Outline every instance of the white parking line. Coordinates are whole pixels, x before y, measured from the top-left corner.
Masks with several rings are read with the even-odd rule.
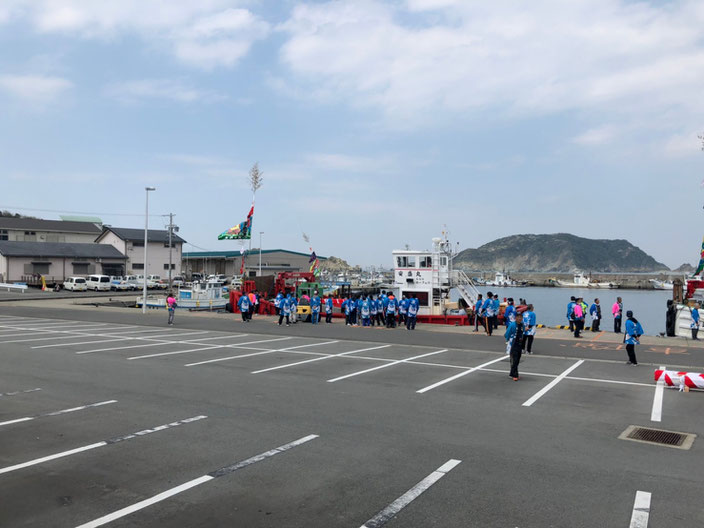
[[[234,345],[213,345],[215,346],[202,345],[206,348],[193,349],[152,354],[132,357],[126,358],[129,360],[134,360],[173,355],[188,353],[196,351],[216,349],[217,348],[247,348],[245,345],[263,342],[269,342],[293,339],[290,337],[286,337],[284,338],[271,339],[265,340],[241,343]],[[188,343],[198,345],[200,341],[204,341],[204,338]],[[230,338],[235,336],[226,336]],[[249,334],[241,334],[245,336]]]
[[[558,376],[546,386],[533,396],[526,401],[522,405],[526,407],[532,406],[534,403],[566,377],[568,376],[568,374],[584,363],[584,360],[579,360],[571,366]]]
[[[166,340],[161,342],[136,345],[132,345],[119,347],[113,347],[80,351],[75,353],[80,355],[99,352],[119,350],[138,348],[157,346],[163,346],[173,344],[179,344],[178,342]],[[168,336],[156,336],[148,338],[150,340],[155,340],[162,337],[179,337],[208,333],[207,331],[199,331],[197,332],[190,332]]]
[[[662,411],[664,392],[664,373],[658,381],[657,379],[656,385],[652,409],[651,414],[651,421],[657,422],[661,422],[662,418]],[[666,368],[664,365],[659,368],[664,372]]]
[[[400,512],[404,508],[448,473],[462,461],[451,459],[425,478],[404,494],[363,524],[360,528],[379,528],[384,525]]]
[[[0,397],[13,396],[20,394],[29,393],[43,390],[40,388],[35,388],[33,389],[29,389],[25,390],[15,391],[4,393],[0,393]]]
[[[647,528],[649,519],[651,499],[651,493],[649,492],[637,491],[635,498],[632,515],[629,528]]]
[[[287,351],[305,347],[320,346],[339,342],[336,340],[332,341],[301,345],[298,346],[288,347],[281,349],[267,350],[254,353],[215,359],[193,363],[187,364],[184,366],[189,367],[218,362],[255,356]]]
[[[80,336],[83,337],[100,337],[105,336],[107,337],[110,332],[115,332],[130,333],[137,332],[137,330],[124,330],[121,328],[109,329],[101,328],[100,331],[105,333],[101,334],[94,334],[73,332],[69,332],[68,335],[59,336],[55,335],[48,337],[14,340],[4,341],[0,341],[0,344],[30,342],[66,339],[74,339]],[[37,331],[31,333],[17,334],[8,337],[19,337],[24,336],[37,335]],[[58,331],[54,332],[49,331],[45,332],[41,332],[41,335],[53,334],[57,334],[61,333],[65,334],[68,332]],[[128,338],[119,338],[123,340]],[[55,345],[59,347],[63,345]]]
[[[390,367],[398,364],[405,363],[409,362],[413,360],[438,354],[442,353],[447,352],[448,349],[444,349],[432,352],[416,356],[402,360],[398,360],[375,367],[356,372],[335,378],[327,380],[327,382],[331,383],[335,382],[381,369]]]
[[[507,359],[507,356],[503,355],[500,357],[495,359],[457,374],[416,391],[416,392],[421,394],[436,388],[450,382],[460,378],[483,368],[487,366],[498,362]]]
[[[107,440],[91,444],[70,450],[57,453],[0,469],[0,474],[7,473],[46,462],[108,445],[110,445],[174,427],[207,418],[207,416],[202,415],[179,421],[140,431],[127,435],[119,437],[115,437]]]
[[[231,473],[262,461],[310,441],[318,437],[318,435],[310,435],[231,465],[222,468],[165,491],[150,498],[139,502],[79,526],[76,528],[96,528],[126,516],[157,503],[204,483],[214,479]]]
[[[108,400],[110,401],[105,401],[57,411],[31,416],[0,422],[0,426],[3,426],[32,420],[43,417],[54,416],[73,412],[106,405],[114,403],[117,403],[117,400]]]
[[[348,355],[366,351],[379,349],[386,348],[392,345],[385,345],[350,351],[338,354],[328,355],[323,356],[308,360],[305,360],[264,369],[252,372],[252,374],[257,374],[281,369],[300,365],[319,361],[331,358],[347,356]]]

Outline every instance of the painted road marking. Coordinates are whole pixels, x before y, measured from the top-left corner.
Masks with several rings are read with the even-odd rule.
[[[336,340],[324,342],[308,344],[290,347],[288,347],[281,349],[267,350],[259,352],[235,356],[226,357],[187,364],[184,366],[188,367],[230,360],[274,353],[279,352],[284,352],[300,348],[326,345],[339,342]]]
[[[88,350],[75,352],[80,355],[99,352],[120,350],[138,348],[157,346],[162,346],[170,344],[179,344],[178,341],[171,341],[167,340],[161,342],[136,345],[132,345]],[[157,338],[170,337],[176,338],[190,335],[194,335],[208,333],[207,331],[198,331],[196,332],[188,332],[180,334],[176,334],[171,336],[165,335],[155,336],[147,339],[152,340],[157,340]]]
[[[404,508],[448,473],[462,462],[459,460],[451,459],[421,481],[397,499],[366,522],[359,528],[379,528],[384,525],[400,512]]]
[[[360,375],[385,368],[400,364],[409,362],[413,360],[438,354],[442,353],[447,352],[448,349],[443,349],[441,350],[432,352],[416,356],[402,360],[398,360],[375,367],[356,372],[335,378],[327,380],[330,383],[336,382],[345,379]]]
[[[12,343],[16,343],[68,339],[74,339],[80,336],[83,337],[110,337],[108,333],[102,334],[94,334],[70,332],[70,335],[66,335],[60,336],[54,335],[50,337],[46,337],[26,339],[5,341],[0,341],[1,344]],[[137,330],[123,330],[122,328],[106,329],[102,328],[100,332],[118,332],[127,333],[140,332]],[[18,337],[23,336],[36,335],[36,331],[31,333],[21,334],[17,334],[7,337]],[[61,332],[42,332],[42,335],[51,334],[56,334]],[[65,344],[59,344],[58,346],[68,346]],[[128,338],[117,338],[120,339],[130,339]]]
[[[123,436],[113,438],[66,451],[31,460],[26,462],[2,468],[0,468],[0,474],[8,473],[14,471],[71,455],[124,441],[174,427],[208,418],[202,415],[163,425],[151,429],[147,429]]]
[[[35,388],[33,389],[23,390],[4,393],[0,393],[0,397],[13,396],[20,394],[30,393],[33,392],[40,391],[43,389],[39,388]]]
[[[131,514],[209,481],[231,473],[267,459],[281,453],[308,442],[319,437],[313,434],[297,440],[228,466],[226,466],[202,476],[165,491],[150,498],[139,502],[79,526],[76,528],[96,528]]]
[[[664,392],[664,375],[662,375],[660,379],[656,382],[656,386],[651,414],[651,421],[656,422],[661,422],[662,418],[662,411]],[[667,368],[664,366],[660,366],[660,369],[664,372]]]
[[[252,372],[252,374],[257,374],[281,369],[314,362],[336,357],[342,357],[348,355],[371,350],[375,350],[389,347],[392,346],[388,344],[379,346],[346,352],[338,354],[326,355],[322,357],[285,364]],[[368,358],[377,360],[381,358]]]
[[[193,349],[178,351],[172,351],[161,353],[130,357],[126,358],[129,360],[134,360],[165,356],[182,354],[202,350],[209,350],[219,348],[246,348],[245,345],[266,342],[289,340],[293,337],[286,337],[280,338],[248,342],[240,343],[233,345],[216,345],[212,346],[202,345],[208,348]],[[200,339],[187,343],[197,345],[197,344],[205,339]],[[237,335],[233,335],[231,336],[224,336],[227,337],[237,337]],[[243,336],[249,334],[242,334]]]
[[[32,420],[43,417],[54,416],[65,414],[82,410],[106,405],[114,403],[117,403],[117,400],[108,400],[110,401],[105,401],[72,408],[47,413],[43,413],[31,416],[0,422],[0,426],[3,426]]]
[[[637,491],[636,494],[629,528],[647,528],[649,519],[651,499],[651,493],[649,492]]]
[[[505,354],[500,357],[475,367],[470,368],[467,370],[440,381],[417,391],[416,392],[421,394],[434,389],[445,384],[460,378],[471,373],[481,369],[487,366],[504,360],[508,358]]]
[[[62,337],[53,336],[41,339],[25,340],[22,341],[68,339],[72,339],[80,337],[89,337],[91,338],[106,337],[112,338],[113,341],[128,340],[146,340],[150,339],[140,336],[125,336],[127,337],[116,336],[115,333],[120,332],[120,334],[127,334],[160,332],[163,333],[164,329],[129,330],[129,328],[140,328],[134,324],[129,326],[117,327],[110,329],[100,329],[104,333],[94,334],[77,331],[38,331],[44,334],[69,334]],[[38,346],[30,348],[46,348],[52,346],[68,346],[72,343],[60,343],[55,345]],[[21,342],[21,341],[5,341],[2,343]],[[84,342],[84,344],[95,343],[96,341]],[[34,333],[24,335],[36,335],[36,330]]]
[[[522,405],[526,407],[532,406],[534,403],[566,377],[574,370],[582,364],[585,360],[579,360],[571,366],[558,376],[546,386],[533,396],[526,401]]]
[[[132,336],[122,337],[113,335],[116,330],[114,332],[103,334],[82,334],[81,337],[89,337],[93,338],[98,337],[107,337],[111,339],[100,341],[86,341],[71,343],[60,343],[56,344],[32,346],[32,349],[86,345],[103,342],[136,340],[137,341],[155,341],[167,343],[171,341],[164,338],[173,337],[178,337],[184,335],[191,335],[191,333],[169,334],[145,337],[141,336]],[[164,333],[164,329],[154,331],[156,331]],[[198,333],[207,333],[204,331],[202,332],[195,332]],[[117,347],[113,349],[118,349],[123,347]],[[109,348],[104,350],[114,350]],[[77,337],[76,335],[71,337]]]

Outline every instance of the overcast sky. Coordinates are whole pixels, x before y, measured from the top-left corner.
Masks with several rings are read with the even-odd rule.
[[[255,205],[253,246],[263,230],[264,247],[308,251],[300,233],[305,230],[318,254],[339,256],[357,265],[389,265],[393,248],[427,248],[445,224],[461,248],[474,247],[510,234],[568,232],[591,238],[625,238],[671,267],[696,262],[704,229],[704,154],[697,136],[704,131],[704,3],[700,1],[534,0],[518,11],[514,1],[422,0],[365,1],[128,0],[0,0],[0,206],[47,218],[59,218],[48,210],[96,213],[113,226],[143,227],[144,185],[158,187],[150,196],[150,213],[174,212],[183,237],[198,247],[215,250],[238,249],[238,242],[219,242],[216,235],[244,219],[251,201],[246,172],[257,161],[265,177]],[[163,227],[165,221],[155,216],[150,225]]]

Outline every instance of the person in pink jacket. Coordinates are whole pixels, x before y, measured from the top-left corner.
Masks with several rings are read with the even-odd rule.
[[[623,305],[621,297],[617,297],[616,301],[612,307],[612,314],[614,318],[614,332],[620,334],[621,332],[622,315],[623,311]]]
[[[585,316],[581,301],[583,300],[578,297],[577,301],[573,307],[574,331],[574,338],[579,338],[583,337],[580,334],[584,326],[584,318]]]

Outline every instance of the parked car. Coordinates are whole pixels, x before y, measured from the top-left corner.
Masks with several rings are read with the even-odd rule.
[[[124,277],[118,276],[111,276],[110,279],[111,287],[110,289],[114,291],[127,291],[132,289],[132,287],[127,281]]]
[[[87,289],[97,291],[110,291],[111,285],[110,277],[106,275],[90,275],[86,281]]]
[[[86,291],[87,289],[86,279],[82,277],[68,277],[63,283],[64,289],[71,291]]]
[[[182,286],[185,282],[184,277],[180,276],[176,276],[172,278],[172,285],[176,287]]]
[[[137,276],[135,275],[129,275],[124,277],[125,282],[128,284],[130,290],[135,291],[139,289],[140,289],[140,284],[138,283]]]
[[[143,287],[145,279],[144,275],[140,274],[136,275],[136,279],[138,287],[139,290],[143,289]],[[154,289],[156,286],[154,281],[149,278],[149,275],[146,280],[147,285],[147,289]]]
[[[195,282],[198,281],[202,281],[203,279],[203,275],[200,273],[192,273],[191,276],[191,281]]]
[[[148,283],[148,287],[152,287],[158,289],[164,289],[168,288],[168,281],[164,280],[158,275],[148,275],[147,279]],[[149,286],[150,281],[154,286]]]

